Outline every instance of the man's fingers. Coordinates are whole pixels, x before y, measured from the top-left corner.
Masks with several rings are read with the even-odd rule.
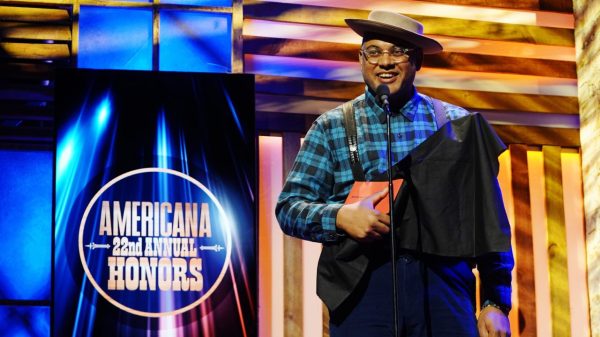
[[[485,323],[480,321],[481,322],[478,322],[477,326],[479,333],[479,337],[489,337],[488,331],[486,326]]]
[[[377,216],[379,222],[380,222],[386,226],[386,227],[390,226],[390,218],[389,214],[387,214],[379,213]]]
[[[390,229],[385,223],[379,222],[373,226],[375,231],[376,232],[380,234],[385,234],[389,233]]]
[[[377,192],[368,198],[372,200],[372,204],[374,208],[376,206],[388,195],[388,192],[389,188],[387,187],[382,190],[378,192]]]

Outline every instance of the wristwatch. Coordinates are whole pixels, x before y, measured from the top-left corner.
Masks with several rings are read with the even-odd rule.
[[[485,300],[482,305],[481,307],[481,311],[487,307],[490,306],[501,310],[507,317],[511,309],[504,306],[499,305],[490,300]]]

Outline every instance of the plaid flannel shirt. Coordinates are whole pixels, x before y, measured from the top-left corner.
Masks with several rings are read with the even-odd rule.
[[[288,175],[276,207],[276,215],[282,229],[286,234],[303,239],[318,242],[336,242],[340,236],[336,228],[336,217],[354,182],[349,159],[350,154],[346,141],[346,134],[343,124],[343,112],[340,106],[323,114],[316,119],[307,134],[293,166]],[[376,102],[376,98],[366,89],[366,93],[352,100],[357,129],[358,153],[367,181],[387,171],[387,139],[386,113]],[[397,112],[391,116],[392,142],[392,160],[395,164],[437,130],[432,99],[415,91],[413,97]],[[510,309],[511,278],[510,274],[514,264],[512,253],[493,253],[477,259],[478,268],[482,279],[482,290],[483,298]],[[469,112],[460,107],[443,102],[447,116],[451,120],[466,116]]]

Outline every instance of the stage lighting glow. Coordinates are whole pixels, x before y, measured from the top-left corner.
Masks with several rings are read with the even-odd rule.
[[[224,91],[230,111],[238,129],[238,131],[243,137],[243,130],[238,117],[237,112],[234,106],[230,96],[226,91]]]
[[[104,129],[109,118],[111,113],[111,102],[109,97],[105,97],[99,105],[96,111],[96,131],[98,131]]]
[[[57,177],[62,177],[70,162],[74,155],[75,149],[75,141],[73,135],[70,135],[65,137],[63,141],[58,145],[58,149],[57,151],[58,155],[57,170]]]
[[[169,168],[169,163],[168,161],[171,156],[171,145],[169,131],[166,121],[164,111],[161,111],[158,117],[157,126],[156,145],[156,149],[157,167],[162,168]]]

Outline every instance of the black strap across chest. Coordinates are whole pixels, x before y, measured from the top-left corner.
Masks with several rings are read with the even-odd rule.
[[[359,158],[357,134],[356,122],[354,114],[354,109],[352,101],[343,103],[342,107],[343,115],[344,116],[343,121],[345,127],[347,144],[350,155],[350,162],[354,180],[357,181],[365,181],[365,175]],[[433,105],[436,124],[436,129],[441,128],[449,119],[442,103],[439,99],[432,98]]]

